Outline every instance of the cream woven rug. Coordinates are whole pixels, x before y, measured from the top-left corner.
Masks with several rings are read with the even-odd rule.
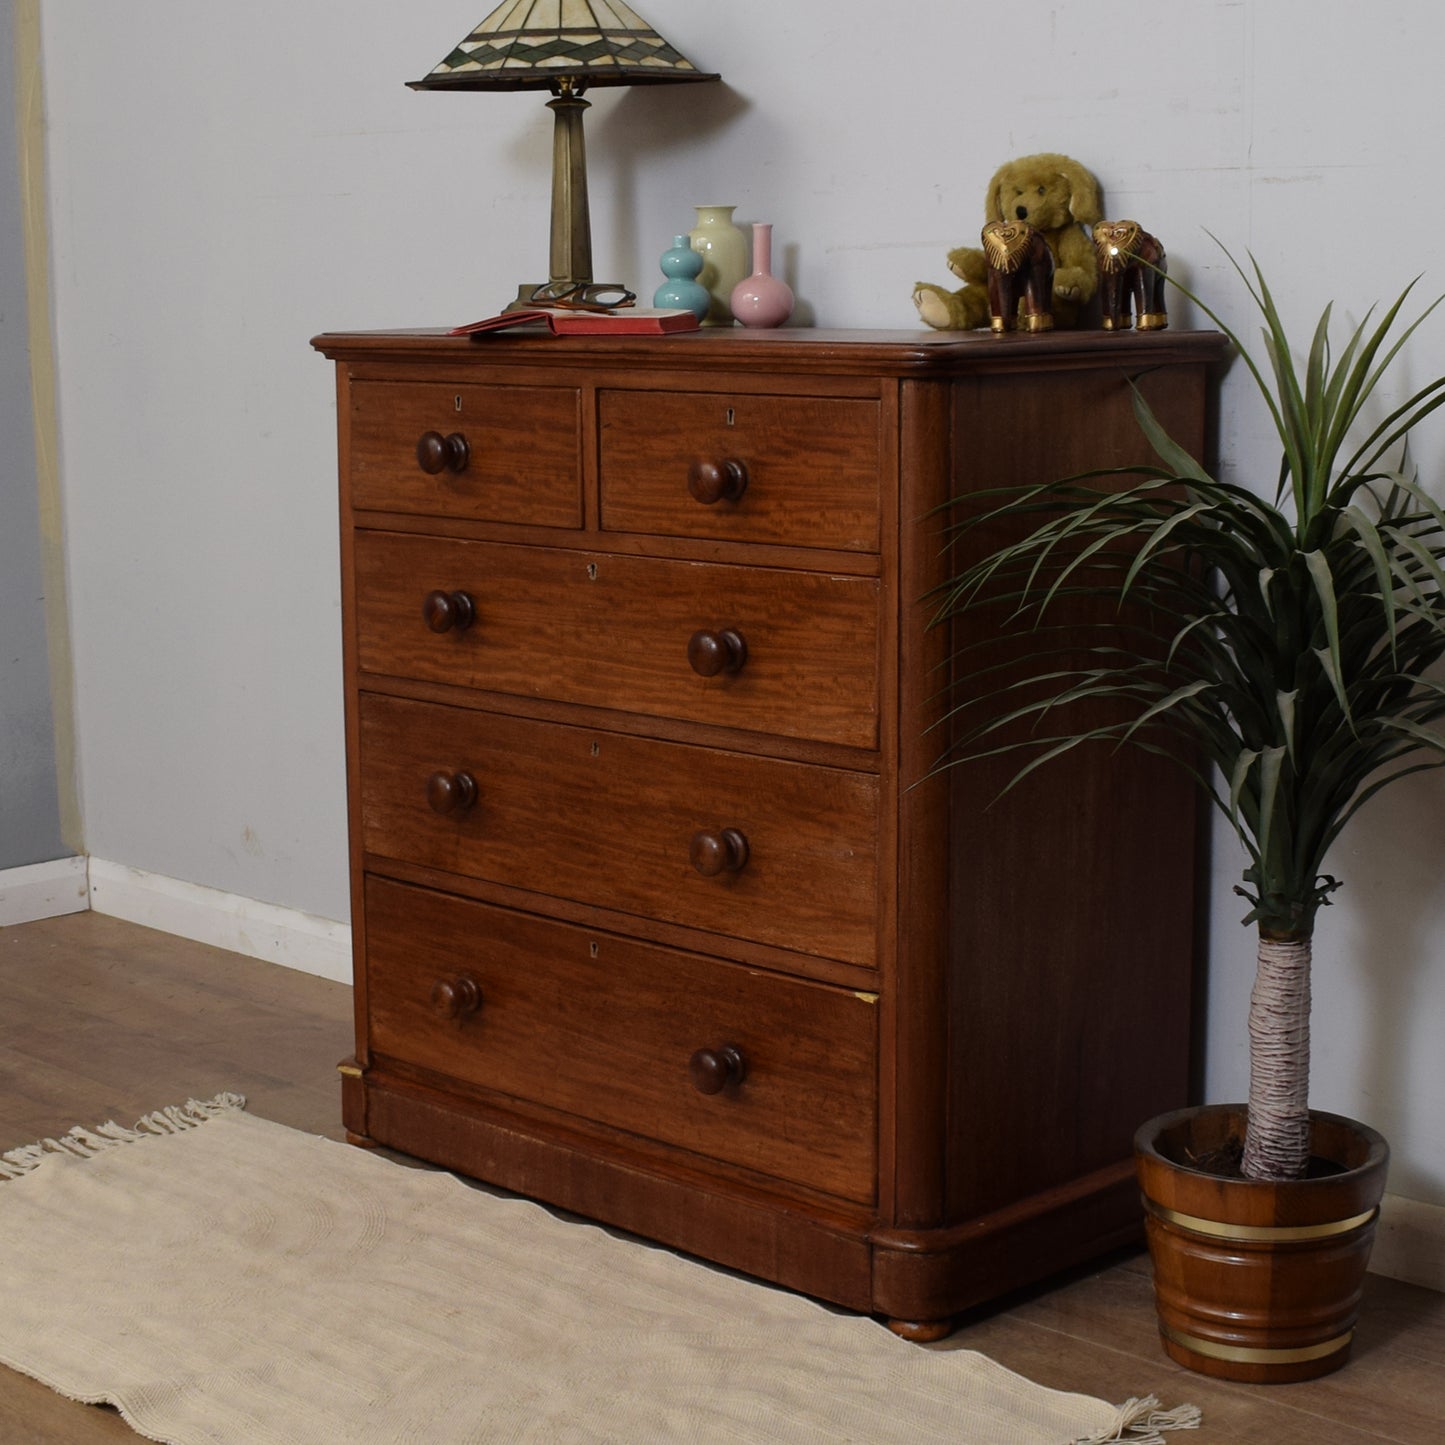
[[[113,1403],[141,1435],[176,1445],[485,1445],[501,1442],[643,1445],[695,1442],[1038,1445],[1122,1439],[1137,1445],[1198,1419],[1187,1411],[1162,1414],[1152,1398],[1125,1407],[1039,1388],[975,1353],[912,1347],[875,1324],[518,1201],[249,1116],[234,1094],[149,1116],[132,1130],[110,1125],[11,1151],[0,1164],[0,1359],[77,1401]]]

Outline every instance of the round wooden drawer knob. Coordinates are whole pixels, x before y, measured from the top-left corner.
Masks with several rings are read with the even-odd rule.
[[[749,856],[749,843],[744,833],[734,828],[725,828],[715,832],[703,830],[693,836],[690,847],[690,861],[695,870],[704,877],[714,877],[724,873],[737,873],[746,866]]]
[[[438,980],[433,986],[430,997],[431,1006],[436,1013],[448,1019],[462,1019],[478,1012],[482,1004],[482,994],[478,982],[467,974]]]
[[[423,617],[429,629],[435,633],[442,634],[452,630],[465,631],[474,623],[476,616],[475,604],[471,596],[464,591],[448,592],[438,589],[428,593],[423,602]]]
[[[478,786],[473,776],[465,771],[451,772],[440,770],[430,776],[427,783],[426,792],[428,804],[437,813],[443,815],[462,815],[476,803],[479,792]]]
[[[688,661],[693,671],[701,677],[711,677],[726,673],[738,673],[747,661],[748,651],[746,642],[742,635],[732,628],[718,631],[700,630],[691,635],[688,645]]]
[[[746,1075],[746,1062],[740,1050],[731,1044],[717,1049],[698,1049],[689,1059],[689,1077],[694,1089],[705,1095],[713,1095],[721,1092],[730,1085],[740,1084]]]
[[[748,486],[749,477],[746,465],[741,461],[731,459],[720,462],[695,462],[689,470],[688,489],[691,496],[703,505],[713,505],[721,501],[735,502],[741,498]]]
[[[470,460],[469,446],[464,436],[457,432],[444,437],[436,431],[426,431],[419,437],[416,447],[417,463],[423,471],[432,475],[440,474],[444,470],[460,473],[466,469]]]

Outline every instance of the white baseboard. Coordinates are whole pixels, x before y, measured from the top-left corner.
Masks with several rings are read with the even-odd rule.
[[[352,981],[351,930],[346,924],[92,857],[89,868],[90,905],[95,911],[183,937],[341,982]]]
[[[1387,1193],[1383,1201],[1369,1267],[1372,1272],[1445,1293],[1445,1207]]]
[[[87,910],[90,906],[87,879],[87,859],[82,855],[0,871],[0,926],[20,924]]]

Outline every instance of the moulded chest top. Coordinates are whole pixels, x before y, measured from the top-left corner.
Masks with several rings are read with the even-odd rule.
[[[706,328],[660,336],[562,336],[493,332],[474,337],[453,337],[443,328],[323,333],[310,343],[329,358],[353,362],[373,360],[526,363],[555,359],[573,363],[612,362],[644,367],[719,366],[734,370],[775,370],[792,366],[839,373],[950,375],[972,372],[1050,370],[1095,367],[1112,357],[1130,372],[1156,365],[1214,362],[1225,354],[1228,339],[1216,331],[1127,332],[1087,330],[996,335],[988,331],[872,330]]]

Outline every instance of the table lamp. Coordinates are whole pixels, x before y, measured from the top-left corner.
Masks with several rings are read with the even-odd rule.
[[[425,79],[408,83],[412,89],[461,90],[549,89],[555,97],[547,105],[555,114],[549,281],[521,286],[512,308],[556,300],[608,301],[609,293],[624,293],[623,287],[593,282],[583,123],[588,103],[581,97],[589,87],[718,80],[719,75],[702,73],[621,0],[510,0],[489,13]]]

